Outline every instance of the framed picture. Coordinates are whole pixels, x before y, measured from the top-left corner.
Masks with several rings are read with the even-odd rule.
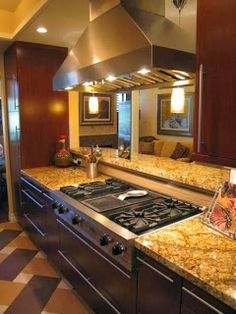
[[[166,94],[158,95],[157,125],[157,133],[160,134],[179,136],[189,136],[189,137],[193,135],[193,116],[194,94],[192,93],[186,93],[185,98],[184,113],[171,113],[171,94]]]
[[[100,94],[94,93],[96,94],[86,93],[81,93],[80,102],[80,125],[96,125],[113,124],[113,109],[112,95],[106,94]],[[92,96],[96,96],[98,99],[98,112],[96,113],[91,113],[89,109],[89,98]]]

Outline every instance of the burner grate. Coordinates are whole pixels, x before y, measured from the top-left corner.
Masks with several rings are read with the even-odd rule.
[[[140,204],[135,206],[123,208],[109,215],[109,218],[113,221],[135,233],[135,234],[139,234],[145,231],[164,225],[195,213],[200,212],[199,207],[194,205],[173,199],[161,198],[151,203],[145,204]]]

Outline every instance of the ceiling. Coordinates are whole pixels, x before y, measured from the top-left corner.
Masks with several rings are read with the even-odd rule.
[[[0,28],[0,55],[14,40],[46,44],[66,47],[71,48],[75,45],[79,37],[88,24],[89,16],[89,10],[88,6],[89,0],[0,0],[0,15],[5,9],[6,14],[6,18],[17,11],[24,5],[31,3],[31,15],[28,15],[22,22],[15,32],[10,35],[4,37],[4,33],[2,33]],[[188,0],[181,14],[181,18],[180,21],[178,11],[173,5],[173,0],[165,0],[165,9],[166,17],[178,24],[180,23],[185,30],[191,31],[192,36],[195,36],[196,14],[196,0]],[[35,31],[38,26],[45,26],[49,31],[45,34],[40,34]],[[1,19],[0,27],[2,23],[2,19]]]
[[[38,9],[31,18],[28,19],[27,23],[22,23],[22,27],[17,30],[16,34],[8,35],[4,38],[4,34],[0,32],[0,53],[3,53],[8,46],[14,41],[22,41],[46,44],[60,46],[68,47],[70,48],[75,45],[79,37],[87,25],[88,24],[89,14],[88,4],[89,0],[30,0],[38,6]],[[7,7],[7,2],[11,8],[17,5],[15,0],[0,0],[0,12],[4,5]],[[45,34],[40,34],[36,32],[36,28],[40,26],[45,26],[49,31]],[[28,0],[17,0],[18,4],[22,5],[21,1],[26,1],[31,2]]]
[[[28,26],[15,37],[15,40],[31,42],[54,45],[59,46],[63,46],[71,48],[75,45],[79,37],[87,25],[89,17],[88,16],[89,11],[88,8],[88,0],[79,0],[74,1],[68,0],[54,0],[49,2],[41,11],[31,22]],[[45,26],[49,31],[45,34],[40,34],[35,31],[38,26]]]
[[[12,12],[16,10],[17,7],[21,1],[22,0],[0,0],[0,10],[4,10]]]

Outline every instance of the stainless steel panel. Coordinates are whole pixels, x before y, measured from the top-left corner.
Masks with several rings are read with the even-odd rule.
[[[59,70],[54,77],[53,84],[54,89],[62,89],[68,86],[76,86],[88,81],[100,80],[104,79],[109,75],[118,76],[138,71],[143,67],[151,68],[156,67],[189,71],[191,72],[195,70],[193,50],[195,50],[194,44],[185,32],[180,28],[162,16],[155,13],[163,10],[154,6],[152,1],[148,1],[147,11],[143,10],[145,6],[143,1],[139,2],[135,1],[130,8],[130,1],[122,1],[121,5],[116,5],[119,1],[112,1],[112,3],[104,2],[105,6],[99,7],[100,0],[93,0],[92,3],[94,10],[94,15],[95,19],[91,21],[87,28],[79,39],[76,45],[71,51]]]

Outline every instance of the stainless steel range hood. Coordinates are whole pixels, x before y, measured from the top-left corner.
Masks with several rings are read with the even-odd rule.
[[[53,86],[55,90],[63,89],[69,86],[75,87],[86,82],[94,81],[98,82],[103,80],[110,75],[123,78],[125,74],[136,73],[142,68],[153,69],[162,69],[177,70],[189,72],[195,72],[195,65],[194,44],[189,35],[185,33],[182,29],[167,19],[163,15],[163,6],[164,0],[160,1],[146,0],[91,0],[90,5],[90,23],[79,39],[75,47],[69,52],[68,56],[56,74],[53,80]]]

